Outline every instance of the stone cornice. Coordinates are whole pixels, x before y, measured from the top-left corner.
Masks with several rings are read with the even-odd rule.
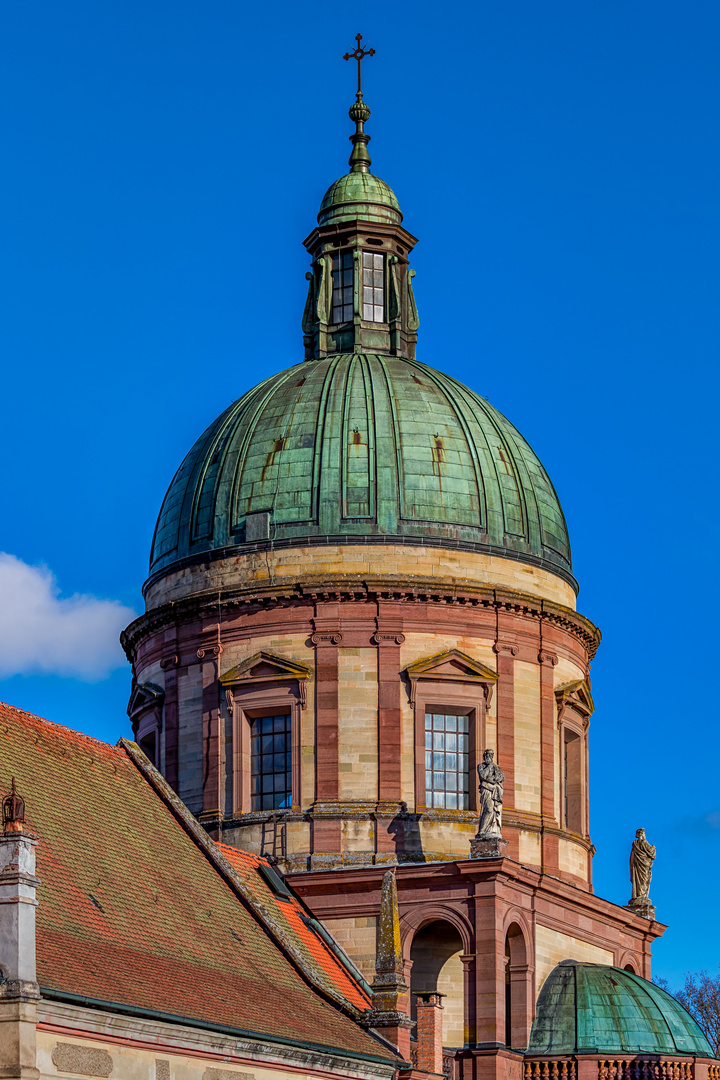
[[[501,611],[544,622],[572,634],[587,652],[590,659],[594,657],[601,639],[601,632],[590,620],[566,606],[523,593],[477,586],[470,583],[450,583],[432,579],[415,579],[408,581],[407,576],[380,578],[339,576],[315,581],[307,579],[303,582],[288,581],[259,586],[255,583],[224,589],[219,598],[216,590],[202,591],[151,610],[134,621],[121,633],[121,643],[131,663],[139,644],[149,636],[161,630],[207,615],[216,618],[218,607],[263,610],[318,601],[390,601],[396,603],[430,603]]]

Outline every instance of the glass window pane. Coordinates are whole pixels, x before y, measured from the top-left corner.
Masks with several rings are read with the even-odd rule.
[[[443,753],[439,753],[435,752],[433,755],[433,770],[440,770],[444,771],[446,767],[445,762],[446,755]]]
[[[273,791],[273,777],[271,773],[267,775],[263,775],[261,779],[262,781],[262,789],[264,793]]]
[[[373,254],[373,263],[375,268],[382,269],[383,265],[383,255],[378,253]]]
[[[261,723],[262,721],[262,732],[265,734],[273,731],[273,717],[263,717]]]
[[[468,792],[469,786],[469,777],[466,771],[464,774],[460,774],[460,784],[461,788],[464,792]]]
[[[432,807],[433,803],[433,794],[431,790],[426,790],[425,806]]]
[[[352,286],[353,282],[353,270],[343,270],[343,286]]]
[[[455,791],[457,788],[457,773],[453,771],[446,771],[446,791]]]
[[[353,293],[352,286],[348,287],[343,287],[343,302],[346,306],[348,304],[352,305],[353,297]]]
[[[373,282],[373,275],[372,270],[365,269],[363,272],[363,285],[368,286],[372,286]]]
[[[434,749],[439,750],[444,750],[444,744],[445,736],[444,732],[437,732],[437,731],[433,733],[433,743]]]
[[[433,726],[436,731],[440,730],[440,731],[444,730],[444,723],[445,717],[441,714],[434,714],[433,719]]]
[[[287,752],[285,756],[286,760],[285,767],[288,772],[292,769],[292,756],[291,752]]]
[[[373,289],[368,287],[363,287],[363,302],[372,304],[373,300]]]
[[[382,290],[384,286],[384,273],[380,270],[375,270],[373,273],[373,277],[372,284],[378,289]]]
[[[454,732],[457,730],[457,716],[453,715],[448,715],[446,718],[446,730]]]
[[[251,794],[258,794],[260,791],[260,777],[254,774],[251,778]]]
[[[343,254],[343,267],[347,268],[352,266],[353,259],[352,252],[347,252]]]
[[[276,753],[274,756],[274,772],[278,773],[281,772],[284,774],[286,765],[286,753]]]
[[[467,734],[460,734],[458,737],[458,748],[461,752],[466,753],[468,752],[468,748],[469,738]]]
[[[425,745],[426,749],[432,749],[432,734],[433,733],[426,731],[425,736]]]
[[[434,803],[435,807],[445,807],[445,793],[437,791],[434,794]]]
[[[432,752],[426,750],[425,757],[425,768],[432,770],[433,764],[432,766],[433,758]]]
[[[458,717],[458,730],[464,732],[468,732],[469,728],[469,716],[466,715]]]
[[[382,306],[384,302],[383,292],[382,288],[373,288],[373,301],[375,305]]]
[[[374,322],[384,322],[384,307],[375,305],[374,310]]]
[[[447,753],[445,756],[446,765],[445,766],[446,769],[455,772],[457,771],[457,754],[451,753]]]
[[[458,754],[458,770],[459,772],[467,774],[468,770],[468,758],[466,754]]]
[[[432,726],[432,714],[426,712],[425,717],[425,729],[430,730]]]
[[[433,782],[432,786],[435,791],[444,791],[445,783],[445,776],[444,772],[433,772]]]
[[[469,809],[469,799],[467,794],[459,795],[459,809],[465,810]]]
[[[451,732],[447,732],[445,737],[446,743],[446,750],[453,752],[457,752],[457,735]]]
[[[432,773],[430,772],[426,772],[426,788],[432,788]]]
[[[458,795],[454,792],[448,792],[446,795],[446,807],[452,809],[457,809],[457,801]]]
[[[363,304],[363,320],[373,322],[373,304]]]

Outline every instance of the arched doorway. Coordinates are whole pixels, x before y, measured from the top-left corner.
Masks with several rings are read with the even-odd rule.
[[[463,952],[462,938],[456,928],[449,923],[441,920],[435,920],[424,925],[415,935],[412,942],[410,956],[412,961],[411,978],[411,999],[412,1019],[416,1020],[416,991],[436,991],[444,995],[443,1003],[443,1047],[462,1048],[465,1040],[464,991],[464,978],[463,967],[460,957]]]
[[[505,945],[505,1044],[515,1049],[523,1049],[528,1046],[531,1018],[533,989],[530,984],[531,978],[526,944],[523,932],[518,923],[513,923],[507,930]]]

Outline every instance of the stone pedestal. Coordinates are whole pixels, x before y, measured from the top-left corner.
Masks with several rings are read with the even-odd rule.
[[[650,920],[654,920],[656,910],[649,898],[636,898],[629,901],[628,905],[624,905],[625,909],[643,918]]]
[[[478,834],[470,843],[470,859],[498,858],[503,857],[508,841],[504,840],[499,836],[482,836]]]

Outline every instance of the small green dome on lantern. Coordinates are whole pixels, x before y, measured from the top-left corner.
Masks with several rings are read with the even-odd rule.
[[[321,225],[358,219],[396,224],[400,224],[403,217],[396,196],[387,183],[371,172],[350,172],[336,180],[328,190],[323,198],[317,220]]]

